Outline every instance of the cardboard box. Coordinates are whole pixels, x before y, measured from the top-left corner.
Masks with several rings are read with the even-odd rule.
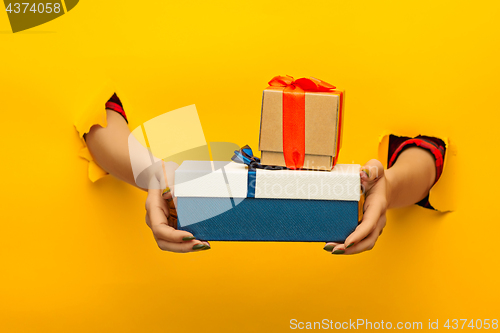
[[[242,164],[231,162],[185,161],[175,172],[175,195],[177,199],[178,229],[190,232],[199,239],[211,241],[331,241],[342,242],[358,225],[358,204],[360,197],[359,165],[338,165],[330,172],[322,172],[303,170],[280,170],[250,169]]]
[[[331,170],[336,162],[341,145],[341,138],[344,92],[337,90],[328,92],[305,92],[305,131],[304,135],[305,143],[305,153],[303,169],[318,170]],[[267,165],[286,166],[284,155],[283,120],[283,87],[268,86],[263,93],[261,120],[259,149],[261,153],[261,163]]]

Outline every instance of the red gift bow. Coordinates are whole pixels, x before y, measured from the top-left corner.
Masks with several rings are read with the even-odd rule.
[[[305,155],[305,92],[329,92],[337,88],[336,87],[324,81],[314,78],[302,78],[295,80],[290,76],[275,76],[268,84],[275,87],[284,87],[283,92],[283,150],[286,167],[290,169],[300,169],[303,167]],[[337,143],[337,147],[339,147],[340,139],[342,100],[342,92],[340,92],[339,121]],[[335,165],[338,157],[338,148],[335,156],[333,165]]]

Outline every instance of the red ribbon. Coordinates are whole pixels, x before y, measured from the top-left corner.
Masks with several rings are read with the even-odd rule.
[[[290,76],[275,76],[268,84],[274,87],[284,87],[283,92],[283,150],[286,167],[290,169],[300,169],[304,166],[305,150],[305,92],[332,92],[336,87],[319,79],[313,78],[302,78],[295,80]],[[338,130],[337,147],[339,147],[340,141],[341,118],[342,102],[342,92],[340,92],[339,119]],[[334,166],[337,160],[338,148],[334,160]]]

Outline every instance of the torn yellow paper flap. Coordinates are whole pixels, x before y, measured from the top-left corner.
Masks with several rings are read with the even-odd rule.
[[[439,180],[432,188],[430,194],[429,201],[434,208],[442,212],[455,211],[457,207],[456,202],[456,194],[458,191],[456,177],[458,173],[457,152],[457,148],[454,143],[454,142],[445,137],[439,137],[446,143],[446,151],[444,161],[443,172]]]
[[[103,177],[109,174],[95,163],[91,154],[87,147],[85,147],[80,150],[79,156],[85,159],[89,162],[88,169],[88,176],[91,181],[94,182]]]

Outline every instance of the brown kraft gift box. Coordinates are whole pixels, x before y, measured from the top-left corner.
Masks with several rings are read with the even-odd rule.
[[[305,91],[305,134],[305,151],[303,169],[316,170],[331,170],[336,162],[341,144],[341,137],[344,97],[343,91],[335,90],[323,92],[313,92]],[[261,152],[261,164],[268,165],[286,166],[283,151],[283,87],[270,86],[263,91],[259,148]]]

